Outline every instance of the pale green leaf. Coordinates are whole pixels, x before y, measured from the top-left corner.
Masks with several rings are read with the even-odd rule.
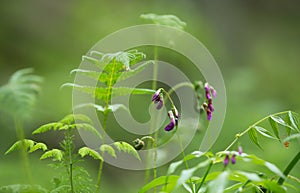
[[[41,186],[39,185],[20,184],[19,184],[14,184],[10,185],[2,186],[0,188],[0,192],[3,193],[48,193],[49,191]]]
[[[97,160],[104,161],[103,157],[96,151],[88,147],[83,147],[81,148],[80,148],[78,152],[81,157],[86,157],[84,156],[88,155],[92,157]]]
[[[102,144],[99,149],[100,149],[100,150],[102,153],[103,154],[106,152],[110,155],[115,158],[117,157],[115,151],[111,146],[106,144]]]
[[[254,127],[256,131],[262,135],[268,138],[275,139],[269,131],[259,126],[254,126],[253,129]]]
[[[287,125],[289,124],[285,122],[281,117],[277,116],[270,116],[271,120],[272,119],[279,124],[288,128],[292,130],[296,130],[294,128],[289,125]]]
[[[53,149],[51,150],[50,150],[46,152],[43,154],[42,155],[40,158],[42,160],[48,158],[53,158],[54,161],[61,161],[63,157],[63,154],[61,150],[57,149]]]
[[[119,142],[114,142],[113,144],[119,151],[123,151],[124,152],[132,155],[138,159],[140,160],[140,156],[139,155],[133,146],[125,142],[121,141]]]
[[[139,193],[145,193],[154,188],[160,186],[165,185],[167,182],[167,189],[168,191],[166,192],[171,192],[173,190],[174,186],[176,183],[179,177],[180,176],[172,175],[170,176],[161,176],[155,179],[148,183],[143,187],[139,190]]]
[[[51,130],[55,130],[54,131],[59,129],[59,128],[63,127],[63,124],[61,123],[50,123],[43,125],[31,133],[34,134],[38,134],[46,132]]]
[[[283,138],[283,143],[298,139],[300,139],[300,133],[295,133],[297,134],[293,134],[289,136],[284,139]]]
[[[211,193],[223,193],[225,189],[229,179],[229,173],[230,175],[229,171],[225,171],[221,173],[215,180],[211,181],[208,185],[208,192]]]

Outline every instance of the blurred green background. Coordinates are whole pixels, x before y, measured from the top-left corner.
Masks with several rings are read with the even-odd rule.
[[[88,1],[29,0],[27,1],[1,1],[0,6],[0,84],[5,84],[11,74],[16,70],[27,67],[34,67],[35,73],[44,77],[43,91],[32,117],[25,125],[27,137],[32,138],[30,134],[34,129],[41,125],[61,118],[71,112],[71,89],[59,89],[61,84],[72,81],[69,71],[75,68],[80,64],[81,58],[97,41],[109,34],[121,28],[144,23],[138,16],[143,13],[174,14],[187,23],[186,31],[198,38],[209,50],[215,58],[222,72],[226,85],[228,101],[226,118],[222,132],[212,151],[221,150],[230,143],[236,133],[244,129],[252,123],[268,114],[289,109],[300,113],[299,87],[300,77],[300,53],[300,14],[299,10],[300,2],[295,0],[283,1],[260,0],[242,1],[232,0],[228,1],[190,0],[185,1],[173,0],[154,1],[136,0]],[[26,182],[17,153],[4,156],[4,152],[17,139],[10,117],[0,112],[0,142],[0,186]],[[142,186],[144,173],[140,171],[128,171],[105,165],[103,181],[104,192],[135,192]],[[275,162],[282,170],[299,148],[299,145],[291,143],[290,147],[286,148],[281,144],[263,140],[264,152],[251,145],[247,136],[242,139],[244,151],[262,156],[267,160]],[[56,173],[46,166],[48,161],[39,161],[35,156],[31,154],[33,175],[37,183],[49,188],[51,176]],[[96,166],[91,161],[90,172],[95,176]],[[192,151],[200,145],[196,142],[186,151]],[[300,170],[299,164],[292,173],[297,174]],[[56,138],[55,134],[51,134],[51,138]],[[162,173],[166,168],[161,168]]]

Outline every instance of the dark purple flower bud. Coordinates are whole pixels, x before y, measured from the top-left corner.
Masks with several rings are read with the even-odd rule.
[[[173,129],[175,125],[175,121],[176,123],[174,115],[172,111],[170,111],[169,110],[168,115],[170,119],[170,123],[165,127],[165,131],[169,131],[173,130]]]
[[[212,105],[212,100],[210,100],[212,99],[208,100],[208,106],[207,107],[210,111],[211,112],[215,111],[214,110],[213,106]]]
[[[152,102],[153,100],[156,104],[160,99],[160,97],[161,89],[158,89],[154,94],[152,98]]]
[[[240,145],[238,148],[238,154],[241,155],[242,155],[242,151],[243,153],[242,148]]]
[[[158,102],[159,103],[156,108],[158,110],[162,108],[163,104],[163,97],[161,96]],[[156,103],[157,103],[157,102],[156,101]]]
[[[229,154],[226,154],[226,156],[224,160],[224,166],[226,167],[228,165],[229,161]]]
[[[207,111],[207,118],[209,122],[212,118],[212,112],[211,111]]]
[[[234,153],[231,158],[231,163],[234,164],[236,163],[236,157],[235,159],[236,155]]]
[[[210,87],[210,91],[211,91],[213,97],[216,97],[217,93],[215,89],[212,87]]]
[[[172,110],[173,113],[175,117],[175,125],[177,126],[178,125],[179,113],[177,109],[175,108],[177,107],[173,107]]]

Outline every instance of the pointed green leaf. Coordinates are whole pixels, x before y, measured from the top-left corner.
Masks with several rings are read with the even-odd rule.
[[[120,151],[122,151],[126,153],[131,154],[135,157],[140,160],[139,154],[137,152],[133,146],[125,142],[121,141],[119,142],[114,142],[113,145]]]
[[[278,123],[274,121],[270,116],[269,118],[269,122],[274,133],[278,140],[280,141],[279,133],[278,128]]]
[[[53,149],[51,150],[50,150],[46,152],[43,154],[42,155],[40,158],[42,160],[48,158],[53,158],[54,161],[61,161],[63,157],[63,154],[61,150],[57,149]]]
[[[255,130],[262,135],[268,138],[275,139],[269,131],[259,126],[254,126]]]
[[[71,129],[84,130],[89,131],[93,133],[100,138],[102,138],[101,134],[91,125],[87,123],[77,123],[79,124],[68,125],[64,127],[62,127],[58,130],[66,130]]]
[[[99,76],[100,76],[100,72],[87,70],[81,69],[75,69],[70,72],[72,75],[73,73],[80,74],[84,75],[93,79],[98,80]]]
[[[73,124],[77,122],[83,122],[93,124],[93,122],[88,116],[81,114],[70,114],[66,116],[61,120],[59,121],[60,123],[69,125]]]
[[[262,149],[258,141],[256,130],[253,128],[251,128],[248,132],[249,137],[251,141],[261,149]]]
[[[182,30],[186,25],[186,23],[180,20],[177,16],[173,15],[159,15],[151,13],[147,14],[142,14],[140,17],[143,19],[149,20],[153,22],[155,24],[164,25],[177,28]]]
[[[91,103],[85,103],[87,104],[82,104],[75,107],[75,108],[88,107],[93,107],[97,109],[97,111],[103,112],[103,114],[106,110],[105,109],[103,106]],[[112,105],[108,105],[108,110],[106,111],[111,112],[114,112],[120,109],[128,110],[127,107],[122,104],[116,104]]]
[[[88,155],[92,157],[97,160],[104,161],[104,160],[100,154],[96,151],[88,147],[83,147],[79,149],[78,154],[82,157],[86,157],[84,156]]]
[[[285,122],[281,117],[277,116],[270,116],[271,120],[272,119],[279,124],[293,130],[296,130],[294,128],[289,125],[287,125],[289,124]]]
[[[176,183],[179,177],[180,176],[172,175],[170,176],[161,176],[155,179],[148,183],[143,187],[139,190],[139,193],[145,193],[154,188],[160,186],[165,185],[166,181],[167,182],[167,186],[172,186],[172,188],[167,188],[168,191],[166,192],[171,192],[173,190],[174,186]]]
[[[295,128],[295,129],[299,131],[299,129],[297,120],[296,116],[295,118],[293,114],[290,110],[288,113],[288,115],[289,121],[291,126]]]
[[[43,125],[31,133],[34,134],[38,134],[46,132],[51,130],[55,130],[54,131],[59,129],[59,128],[63,126],[63,124],[61,123],[50,123]]]
[[[111,146],[106,144],[102,144],[99,149],[100,149],[100,150],[102,153],[103,155],[105,151],[106,152],[110,155],[115,158],[117,157],[115,151]]]

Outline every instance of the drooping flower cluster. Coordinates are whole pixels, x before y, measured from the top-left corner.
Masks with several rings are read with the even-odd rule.
[[[236,163],[236,155],[237,154],[233,153],[230,159],[230,154],[228,154],[230,153],[226,154],[225,158],[223,162],[223,163],[225,167],[229,164],[229,159],[233,165],[234,164]],[[242,155],[242,148],[240,145],[238,148],[238,154],[241,155]]]
[[[174,105],[170,111],[168,111],[168,116],[170,120],[170,123],[165,127],[165,131],[169,131],[173,130],[175,126],[179,126],[178,125],[179,114],[178,111]],[[159,103],[156,108],[157,110],[161,109],[164,103],[163,99],[162,88],[161,88],[157,90],[152,97],[152,101],[155,103]]]
[[[158,103],[157,108],[156,106],[157,110],[158,110],[162,108],[163,104],[163,96],[161,92],[162,90],[161,88],[157,90],[154,94],[152,98],[152,100],[155,104]]]
[[[212,97],[216,97],[217,92],[216,91],[214,88],[207,83],[205,83],[204,87],[205,91],[206,101],[207,102],[203,103],[203,106],[207,114],[207,119],[210,121],[212,117],[212,112],[213,114],[214,110],[212,103]]]

